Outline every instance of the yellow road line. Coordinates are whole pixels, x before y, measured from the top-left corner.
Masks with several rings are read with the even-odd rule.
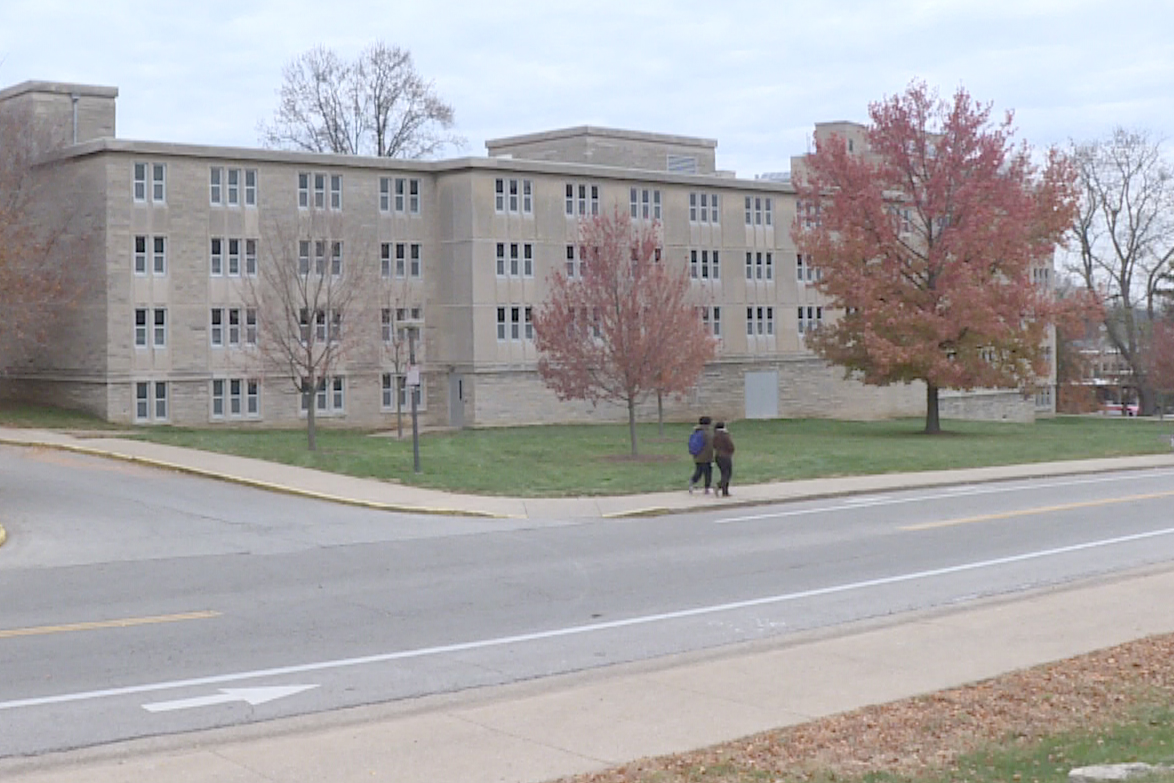
[[[1126,497],[1079,502],[999,513],[905,526],[898,528],[902,531],[918,531],[981,522],[1002,520],[1017,517],[1039,515],[1083,508],[1089,508],[1130,502],[1156,499],[1174,496],[1174,490]]]
[[[0,639],[7,638],[110,628],[120,628],[144,625],[219,617],[221,613],[214,611],[197,611],[195,612],[145,617],[120,619],[69,624],[4,630],[0,629]]]

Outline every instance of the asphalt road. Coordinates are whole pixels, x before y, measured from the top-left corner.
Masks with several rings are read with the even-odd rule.
[[[0,755],[25,755],[453,691],[730,644],[967,600],[1174,560],[1174,470],[1151,471],[947,488],[628,520],[490,520],[403,515],[338,506],[110,461],[57,452],[0,448],[0,514],[11,536],[0,555]]]

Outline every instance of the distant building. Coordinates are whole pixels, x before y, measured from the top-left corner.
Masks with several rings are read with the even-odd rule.
[[[125,140],[115,137],[115,88],[27,81],[0,91],[0,112],[24,107],[47,121],[60,145],[37,169],[50,193],[73,203],[85,221],[87,296],[64,323],[61,337],[31,362],[9,370],[9,387],[15,394],[89,411],[112,422],[203,426],[253,421],[262,426],[296,424],[311,403],[322,420],[348,426],[385,427],[394,421],[396,399],[408,394],[403,366],[396,373],[383,344],[390,329],[410,327],[420,334],[420,414],[428,426],[482,426],[539,422],[623,420],[623,410],[558,400],[538,378],[530,314],[543,302],[551,271],[578,272],[578,220],[620,207],[636,221],[661,223],[664,259],[687,266],[708,303],[701,316],[720,341],[719,353],[686,401],[669,401],[668,415],[689,419],[699,410],[729,419],[784,417],[875,418],[924,414],[924,388],[918,385],[873,388],[849,380],[806,350],[803,336],[825,318],[823,301],[811,286],[819,272],[798,258],[788,232],[795,217],[795,192],[785,174],[742,180],[716,168],[714,140],[585,126],[487,141],[488,155],[428,162]],[[257,361],[256,325],[241,291],[278,238],[269,227],[276,216],[304,221],[324,213],[343,225],[347,264],[369,264],[381,270],[369,296],[370,323],[346,325],[370,335],[320,393],[304,399],[290,379]],[[1055,406],[1005,390],[975,395],[943,393],[941,415],[1026,420]],[[409,293],[404,307],[379,307],[391,285]]]

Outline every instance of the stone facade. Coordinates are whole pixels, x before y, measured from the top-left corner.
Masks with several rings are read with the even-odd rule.
[[[671,419],[691,419],[699,407],[732,421],[749,416],[872,418],[924,414],[924,388],[917,384],[877,389],[846,380],[804,348],[803,330],[822,319],[822,303],[788,236],[796,201],[788,181],[739,180],[715,170],[715,141],[589,127],[490,141],[490,157],[426,162],[129,141],[114,138],[114,89],[34,82],[0,91],[0,111],[31,105],[67,138],[39,166],[49,204],[69,203],[87,294],[62,321],[62,332],[51,347],[9,373],[26,396],[87,410],[111,421],[142,424],[290,426],[306,416],[289,367],[272,358],[273,335],[298,329],[296,310],[283,309],[265,270],[297,262],[328,267],[337,251],[341,273],[319,276],[336,298],[349,297],[330,386],[313,399],[326,426],[390,427],[407,357],[385,338],[401,329],[418,329],[417,359],[422,379],[420,414],[426,427],[490,426],[553,421],[622,421],[627,413],[620,406],[558,400],[538,379],[534,343],[526,315],[544,301],[548,274],[576,264],[579,219],[615,209],[661,226],[664,258],[693,268],[697,293],[711,305],[711,327],[721,338],[719,354],[687,399],[665,401]],[[1028,421],[1034,409],[1012,394],[944,397],[942,413]],[[640,407],[642,420],[656,415],[653,399]]]

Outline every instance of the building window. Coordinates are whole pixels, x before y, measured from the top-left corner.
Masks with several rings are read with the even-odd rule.
[[[817,329],[822,322],[822,307],[814,306],[800,306],[797,310],[798,315],[797,326],[799,334],[803,334]]]
[[[762,280],[769,281],[773,280],[773,253],[769,251],[746,251],[746,280]]]
[[[496,273],[499,277],[514,276],[533,277],[534,271],[533,244],[529,243],[496,243]]]
[[[136,421],[140,421],[149,420],[150,407],[149,404],[149,396],[150,382],[137,382],[135,385],[135,417]]]
[[[386,213],[391,211],[390,205],[391,203],[390,198],[391,178],[383,177],[380,180],[379,203],[379,208],[380,212]]]
[[[136,347],[146,348],[148,344],[148,309],[144,308],[136,308],[135,312],[134,343]]]
[[[718,225],[720,221],[719,214],[719,197],[718,193],[690,192],[689,197],[689,219],[691,223]]]
[[[151,259],[150,270],[155,275],[165,275],[167,270],[166,251],[166,238],[161,236],[150,237],[139,235],[134,237],[134,270],[136,275],[145,275],[148,270],[148,244],[151,249]]]
[[[228,275],[233,276],[239,276],[240,272],[240,240],[235,238],[230,238],[228,241]]]
[[[331,197],[331,210],[342,210],[342,175],[331,175],[330,179]]]
[[[314,243],[314,270],[317,275],[321,275],[325,274],[326,266],[326,240],[316,240]]]
[[[721,338],[721,306],[701,307],[701,317],[707,331],[715,337]]]
[[[147,201],[146,194],[147,164],[135,162],[133,166],[133,198],[135,202],[142,203]]]
[[[240,181],[241,169],[228,169],[227,174],[227,202],[229,206],[239,206],[240,202]]]
[[[257,169],[247,169],[244,171],[245,181],[245,207],[255,207],[257,204]]]
[[[661,191],[632,187],[630,191],[630,217],[635,220],[660,220],[662,212]]]
[[[245,239],[245,274],[248,276],[256,276],[257,272],[257,239]]]
[[[221,308],[211,308],[210,342],[212,347],[223,347],[223,320],[224,310]]]
[[[133,167],[133,198],[136,203],[144,203],[148,200],[147,179],[150,173],[150,199],[153,203],[164,204],[166,195],[166,165],[161,163],[150,163],[134,162]]]
[[[153,240],[153,273],[157,275],[165,275],[167,270],[166,253],[166,237],[156,236]]]
[[[257,313],[256,308],[246,308],[245,313],[245,329],[244,338],[246,346],[256,346],[258,336]]]
[[[343,271],[343,241],[334,241],[331,245],[331,275],[335,277],[341,276]]]
[[[595,215],[599,215],[599,186],[595,184],[581,184],[567,183],[565,187],[566,198],[565,203],[565,209],[567,217]]]
[[[383,410],[396,410],[397,398],[401,410],[410,408],[412,402],[408,396],[407,376],[390,373],[382,373],[382,395],[381,406]],[[426,396],[423,392],[423,378],[420,384],[412,388],[418,410],[423,409]]]
[[[771,197],[745,196],[745,225],[760,225],[773,226],[773,201]]]
[[[260,418],[259,401],[259,381],[255,379],[232,378],[230,379],[212,379],[211,386],[212,418],[216,419],[231,418]]]
[[[313,395],[315,402],[315,409],[318,414],[339,414],[345,412],[345,385],[344,378],[340,376],[320,379]],[[303,391],[301,399],[301,412],[305,413],[308,409],[310,395],[309,391]],[[309,385],[304,378],[302,385],[304,390]]]
[[[407,277],[418,278],[422,277],[422,251],[420,243],[382,243],[381,248],[381,275],[386,278],[390,277],[401,278]],[[392,262],[392,255],[394,249],[394,266]]]
[[[310,272],[310,240],[299,240],[298,247],[298,271],[301,276],[307,276]]]
[[[298,172],[298,208],[309,208],[309,174],[305,172]]]
[[[152,164],[152,199],[154,203],[165,203],[166,190],[165,186],[166,180],[166,172],[165,165],[160,163]]]
[[[314,207],[318,209],[324,209],[326,206],[326,174],[314,173]]]
[[[747,335],[757,337],[774,335],[774,308],[770,306],[749,306],[747,310]]]
[[[166,309],[160,308],[154,309],[153,328],[153,345],[157,348],[165,348],[167,343],[167,326]]]
[[[168,416],[168,398],[167,381],[141,381],[135,383],[135,421],[165,421]]]
[[[527,306],[497,307],[497,335],[499,341],[519,341],[523,339],[531,342],[534,338],[532,319],[532,306]]]
[[[223,274],[223,239],[214,237],[210,241],[210,274],[213,276],[219,276]]]
[[[815,282],[822,280],[822,269],[814,266],[801,254],[797,254],[796,259],[796,274],[798,282]]]
[[[573,278],[581,276],[583,269],[583,255],[584,249],[580,246],[568,244],[566,247],[566,274],[568,278]]]
[[[210,203],[215,206],[222,205],[222,187],[223,169],[218,167],[212,167],[210,170]]]
[[[693,279],[708,280],[720,280],[720,251],[707,249],[692,249],[689,257],[690,265],[690,274]]]
[[[532,181],[528,179],[515,179],[497,178],[495,182],[495,212],[532,215]]]

